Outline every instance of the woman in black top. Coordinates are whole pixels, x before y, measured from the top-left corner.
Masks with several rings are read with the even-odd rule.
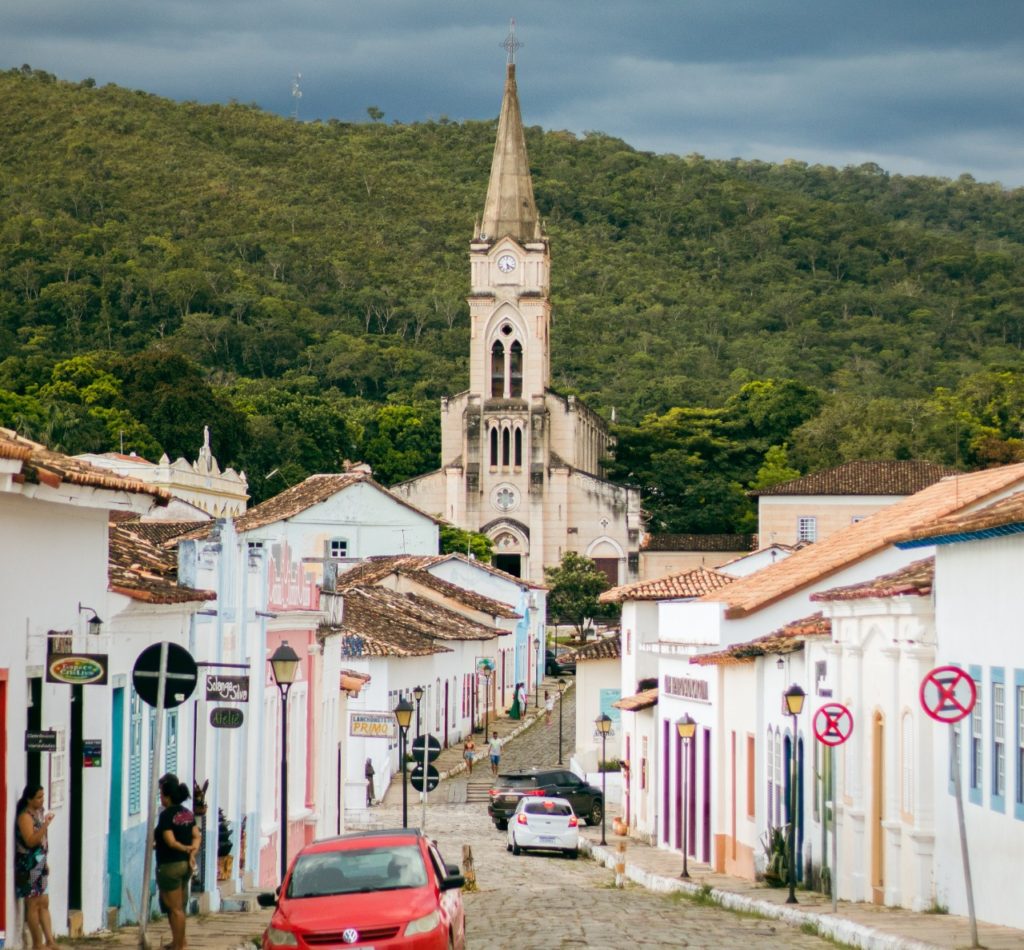
[[[189,881],[195,868],[195,857],[200,845],[201,835],[192,812],[182,805],[190,794],[186,785],[178,781],[177,777],[169,774],[162,778],[160,784],[160,797],[163,808],[155,830],[156,876],[160,897],[167,911],[172,937],[172,950],[185,950],[185,911]]]

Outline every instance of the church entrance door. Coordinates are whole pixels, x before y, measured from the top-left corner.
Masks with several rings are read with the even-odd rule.
[[[495,554],[493,557],[493,565],[497,568],[515,577],[522,577],[522,556],[518,554]]]

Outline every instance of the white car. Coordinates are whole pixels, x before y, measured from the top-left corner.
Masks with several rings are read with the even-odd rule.
[[[577,858],[579,841],[578,819],[569,802],[565,798],[524,796],[508,821],[507,834],[507,850],[517,855],[526,850],[552,850],[561,852],[571,859]]]

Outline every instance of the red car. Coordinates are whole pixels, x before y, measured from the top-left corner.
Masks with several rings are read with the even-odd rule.
[[[416,829],[398,829],[350,834],[314,842],[299,851],[277,893],[259,894],[259,905],[277,908],[263,936],[262,950],[353,947],[380,949],[397,947],[427,950],[462,950],[465,946],[465,922],[461,889],[465,882],[457,866],[445,864],[435,844]]]

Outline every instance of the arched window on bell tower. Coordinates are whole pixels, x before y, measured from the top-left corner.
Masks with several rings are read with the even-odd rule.
[[[523,351],[521,343],[517,340],[511,343],[509,363],[509,394],[511,398],[522,398],[523,373]]]
[[[490,466],[495,468],[498,464],[498,445],[499,437],[497,427],[492,427],[490,430]]]
[[[500,398],[504,397],[505,373],[505,351],[503,343],[499,340],[494,343],[491,350],[491,398]]]
[[[522,465],[522,458],[523,436],[522,428],[517,426],[514,431],[514,466],[519,469]]]
[[[502,465],[507,468],[510,464],[510,429],[507,425],[502,428]]]

